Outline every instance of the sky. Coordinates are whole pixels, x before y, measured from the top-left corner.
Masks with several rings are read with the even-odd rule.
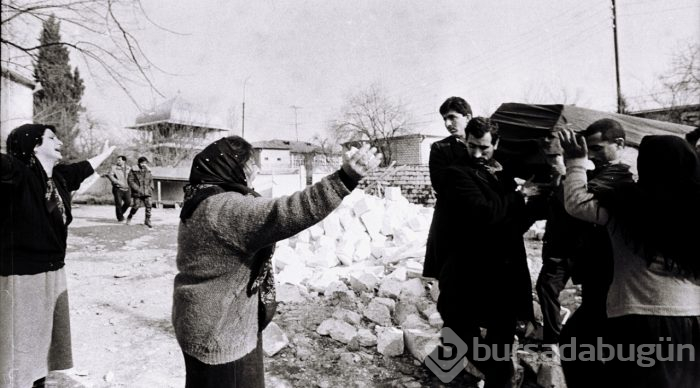
[[[130,90],[136,104],[102,75],[85,73],[86,89],[83,102],[92,115],[117,128],[132,125],[138,113],[177,95],[193,103],[201,104],[233,126],[232,134],[240,134],[245,83],[245,137],[252,141],[279,138],[307,140],[316,134],[325,135],[329,120],[337,118],[349,95],[378,83],[390,98],[405,105],[418,132],[447,135],[437,108],[448,96],[460,96],[469,101],[476,115],[489,115],[503,102],[573,103],[593,109],[615,111],[616,93],[611,0],[553,0],[435,1],[245,0],[142,0],[145,11],[154,24],[141,21],[132,28],[145,54],[163,71],[153,69],[150,74],[162,96],[143,86],[133,85]],[[674,52],[700,41],[700,4],[695,0],[617,0],[621,89],[634,109],[656,108],[652,98],[659,88],[658,76],[669,70]]]

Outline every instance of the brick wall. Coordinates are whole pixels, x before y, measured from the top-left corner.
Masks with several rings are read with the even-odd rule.
[[[407,198],[409,202],[426,206],[434,206],[435,202],[435,198],[430,181],[428,165],[403,165],[393,167],[390,169],[383,168],[379,169],[361,181],[358,187],[365,190],[368,194],[379,195],[378,190],[378,185],[382,188],[392,186],[400,187],[403,196]]]
[[[397,165],[411,165],[422,164],[420,147],[421,143],[421,137],[401,137],[401,138],[390,139],[391,160],[396,162]]]

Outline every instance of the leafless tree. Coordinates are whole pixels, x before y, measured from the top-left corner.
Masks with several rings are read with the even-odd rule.
[[[583,100],[582,90],[578,89],[572,91],[564,86],[563,85],[558,88],[547,85],[540,84],[539,86],[531,85],[523,92],[522,100],[527,103],[534,104],[554,104],[573,105],[586,104]]]
[[[3,0],[1,25],[2,64],[5,66],[30,68],[42,46],[34,40],[38,33],[38,27],[53,14],[64,27],[63,41],[55,43],[67,47],[81,56],[89,72],[99,78],[103,74],[121,88],[137,107],[141,107],[129,92],[131,84],[146,85],[159,94],[160,93],[152,81],[151,71],[158,69],[146,56],[133,32],[139,29],[144,22],[155,25],[144,11],[140,0]]]
[[[672,59],[671,64],[670,71],[666,74],[659,77],[662,87],[662,92],[651,94],[654,101],[661,106],[671,108],[668,119],[675,122],[682,122],[681,115],[683,111],[683,106],[693,104],[697,104],[700,100],[700,44],[696,44],[689,43],[675,53]]]
[[[384,154],[384,163],[389,163],[392,159],[390,143],[390,138],[400,135],[409,133],[413,131],[411,124],[412,120],[409,113],[400,102],[392,100],[378,84],[373,84],[365,89],[350,95],[347,99],[346,105],[342,108],[340,119],[332,121],[331,130],[340,142],[363,141],[368,141]]]

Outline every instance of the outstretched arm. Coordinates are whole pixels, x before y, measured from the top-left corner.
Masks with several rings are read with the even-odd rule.
[[[101,165],[112,153],[116,147],[109,145],[109,141],[105,141],[102,151],[97,155],[92,158],[88,159],[88,163],[89,162],[93,169],[95,169]]]

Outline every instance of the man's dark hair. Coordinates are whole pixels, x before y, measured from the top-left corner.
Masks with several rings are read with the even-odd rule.
[[[580,133],[583,137],[589,137],[597,133],[601,133],[601,140],[613,142],[619,138],[625,140],[626,136],[625,132],[621,124],[615,120],[606,118],[598,120],[589,125],[585,130]]]
[[[495,145],[499,138],[499,128],[497,123],[493,121],[488,118],[482,117],[476,117],[471,119],[467,125],[465,131],[466,136],[472,135],[476,138],[481,138],[487,133],[491,133],[492,138],[491,143]]]
[[[465,116],[469,115],[470,117],[472,114],[472,110],[469,104],[462,98],[453,96],[445,100],[439,109],[440,114],[444,116],[446,114],[450,111],[454,111],[459,113]]]
[[[700,140],[700,126],[698,126],[692,131],[686,134],[685,137],[686,141],[694,148],[697,142],[699,138]]]
[[[127,162],[127,160],[126,156],[122,155],[120,155],[116,158],[119,160],[120,159],[124,161],[125,162]]]

